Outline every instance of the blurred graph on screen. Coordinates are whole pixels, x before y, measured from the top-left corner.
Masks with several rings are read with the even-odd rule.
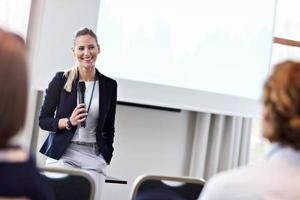
[[[174,0],[153,0],[149,1],[131,0],[101,0],[97,31],[102,51],[97,65],[103,73],[113,77],[192,89],[242,97],[254,99],[260,98],[262,86],[269,69],[275,9],[275,0],[230,0],[226,1],[216,0],[188,0],[184,1]]]

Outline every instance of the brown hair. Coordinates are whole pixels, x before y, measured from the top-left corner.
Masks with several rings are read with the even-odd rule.
[[[23,127],[25,120],[27,104],[28,87],[27,72],[27,65],[25,51],[25,47],[24,40],[19,36],[15,34],[4,31],[0,29],[0,77],[1,75],[0,82],[1,88],[0,109],[1,116],[0,125],[0,147],[5,146],[8,142],[10,138],[17,134],[19,130]]]
[[[73,66],[75,67],[69,69],[65,71],[64,76],[67,77],[67,80],[64,86],[64,88],[67,92],[71,92],[72,88],[72,84],[74,80],[78,77],[78,71],[77,66]],[[80,29],[76,31],[76,32],[73,39],[73,45],[75,45],[76,39],[77,38],[80,36],[88,35],[94,38],[97,44],[97,47],[100,48],[99,44],[98,43],[97,35],[90,29],[86,27],[84,27]]]
[[[264,106],[266,114],[265,120],[265,124],[269,124],[264,128],[264,133],[265,137],[272,141],[274,141],[286,145],[290,146],[297,150],[300,150],[300,63],[291,61],[286,61],[275,66],[273,72],[266,82],[264,88]]]

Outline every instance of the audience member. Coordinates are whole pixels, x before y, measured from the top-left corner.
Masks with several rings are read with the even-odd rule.
[[[27,66],[24,40],[19,36],[0,29],[0,83],[1,87],[0,110],[1,115],[0,126],[0,197],[11,197],[9,198],[18,197],[28,198],[34,200],[48,200],[53,199],[53,195],[44,183],[43,177],[40,174],[32,157],[29,152],[19,146],[13,145],[11,140],[19,131],[24,125],[26,113],[28,87],[27,72]]]
[[[286,61],[277,65],[271,75],[267,80],[264,87],[264,93],[263,132],[263,136],[269,140],[272,144],[272,149],[267,155],[265,160],[259,163],[237,169],[231,172],[224,172],[217,175],[208,181],[200,197],[201,200],[257,200],[265,199],[272,200],[276,199],[281,200],[300,200],[300,194],[299,190],[300,180],[300,89],[300,63],[290,61]]]

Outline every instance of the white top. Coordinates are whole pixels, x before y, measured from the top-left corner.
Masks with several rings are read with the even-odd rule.
[[[244,167],[228,172],[224,172],[217,175],[210,179],[205,186],[200,196],[200,200],[278,200],[300,200],[300,151],[297,151],[289,147],[283,147],[279,145],[274,145],[270,155],[263,161],[255,165]]]
[[[99,81],[96,81],[92,99],[90,109],[87,116],[86,122],[86,126],[85,128],[80,126],[80,124],[78,125],[73,138],[72,141],[76,141],[92,143],[96,143],[96,130],[98,122],[99,112]],[[85,98],[84,100],[86,107],[87,110],[88,108],[92,92],[94,81],[85,81],[86,88],[85,93]]]

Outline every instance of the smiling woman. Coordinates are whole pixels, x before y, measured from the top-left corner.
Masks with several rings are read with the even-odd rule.
[[[117,93],[117,85],[116,81],[103,75],[95,68],[95,64],[100,51],[100,47],[96,36],[92,30],[88,28],[82,28],[76,32],[72,49],[75,62],[75,66],[63,72],[58,72],[48,86],[39,117],[39,124],[42,129],[49,131],[49,135],[42,147],[40,152],[47,156],[46,165],[53,167],[69,167],[82,169],[93,177],[96,185],[95,199],[100,200],[102,187],[105,181],[106,167],[110,162],[112,157],[113,151],[114,127]]]
[[[93,79],[95,71],[95,64],[97,57],[100,52],[100,48],[96,40],[95,42],[95,37],[93,37],[89,35],[83,35],[76,37],[74,46],[72,49],[74,56],[76,60],[76,66],[81,66],[78,68],[82,79],[86,78],[85,82],[86,81],[93,81]],[[91,73],[92,77],[88,77],[89,73]]]

